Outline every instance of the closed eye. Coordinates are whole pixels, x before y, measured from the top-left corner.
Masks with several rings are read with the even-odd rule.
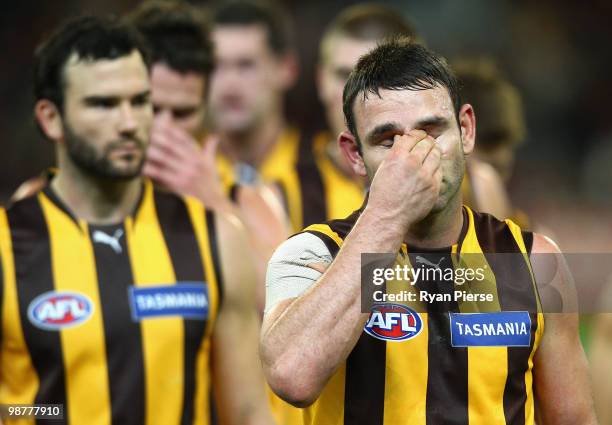
[[[415,126],[416,129],[422,130],[435,139],[442,135],[449,127],[449,121],[442,117],[434,117],[422,121]]]
[[[389,131],[379,135],[378,137],[374,139],[374,143],[373,144],[387,148],[391,148],[393,145],[395,136],[400,135],[404,134],[403,133],[399,131]]]

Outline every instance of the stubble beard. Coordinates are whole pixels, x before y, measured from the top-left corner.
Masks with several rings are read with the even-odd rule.
[[[114,141],[105,146],[104,150],[101,154],[97,152],[95,148],[83,138],[79,136],[73,131],[69,125],[66,125],[65,141],[68,155],[75,166],[87,174],[98,178],[124,181],[128,181],[140,176],[146,156],[142,155],[138,163],[133,166],[125,168],[116,167],[113,162],[109,157],[111,152],[127,140],[121,140]],[[141,150],[144,150],[143,141],[135,137],[131,137],[128,141],[137,144]]]

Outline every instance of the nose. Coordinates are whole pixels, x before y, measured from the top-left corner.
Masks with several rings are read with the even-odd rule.
[[[213,71],[210,84],[211,92],[219,92],[224,93],[236,91],[244,82],[244,78],[240,73],[237,66],[232,66],[228,64],[218,66],[218,68]]]
[[[138,130],[138,125],[133,108],[129,102],[124,102],[120,107],[120,114],[119,131],[124,134],[129,133],[134,133]]]

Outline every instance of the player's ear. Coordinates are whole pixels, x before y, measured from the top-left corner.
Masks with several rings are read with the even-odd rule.
[[[47,138],[54,141],[58,141],[63,139],[64,133],[62,117],[55,103],[47,99],[41,99],[36,102],[34,110],[36,120],[41,130]]]
[[[470,154],[474,148],[476,133],[476,120],[473,107],[469,104],[463,104],[460,109],[458,116],[459,126],[461,134],[463,152],[466,155]]]
[[[365,165],[363,161],[361,150],[358,142],[353,134],[348,131],[343,131],[338,138],[338,143],[341,150],[351,166],[352,169],[357,175],[365,177],[367,176]]]

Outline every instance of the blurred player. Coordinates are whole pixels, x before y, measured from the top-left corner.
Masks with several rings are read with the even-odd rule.
[[[157,190],[141,176],[153,116],[146,49],[136,31],[111,19],[84,17],[67,22],[37,50],[35,71],[35,116],[43,134],[55,144],[58,169],[41,191],[16,203],[7,210],[0,210],[0,239],[2,311],[2,339],[0,359],[0,403],[59,403],[64,405],[64,422],[74,424],[143,424],[210,423],[209,387],[213,384],[222,423],[243,424],[270,424],[256,350],[258,322],[251,293],[252,261],[244,233],[231,216],[206,209],[197,201]]]
[[[591,402],[584,355],[578,340],[576,315],[543,312],[536,287],[541,281],[540,259],[530,254],[547,253],[557,257],[558,249],[551,240],[532,232],[524,232],[510,220],[502,221],[462,206],[461,184],[467,155],[474,147],[476,117],[470,104],[460,104],[457,81],[445,61],[424,47],[402,39],[385,42],[361,58],[344,88],[343,104],[348,130],[339,136],[342,150],[355,172],[370,182],[369,198],[364,208],[344,219],[311,226],[284,243],[274,254],[268,269],[266,314],[261,335],[261,354],[268,383],[282,398],[304,408],[304,424],[471,424],[535,424],[596,424]],[[454,268],[451,258],[465,259],[466,253],[479,253],[489,271],[494,301],[493,305],[448,303],[444,314],[429,304],[424,314],[396,304],[377,304],[370,314],[361,312],[361,254],[370,253],[402,253],[399,257],[431,264],[431,268]],[[556,261],[551,284],[566,303],[575,303],[564,263]],[[418,289],[431,294],[453,290],[434,282]],[[515,253],[512,266],[494,253]],[[509,326],[520,330],[510,333]]]
[[[304,222],[312,222],[321,210],[321,192],[308,184],[310,176],[316,172],[310,153],[308,144],[302,141],[298,130],[289,126],[284,117],[284,96],[296,79],[298,70],[293,45],[293,33],[289,16],[280,8],[266,2],[243,0],[233,0],[219,4],[213,12],[213,39],[215,47],[215,69],[211,77],[209,104],[213,130],[220,138],[218,165],[221,178],[225,188],[239,183],[246,185],[262,182],[272,185],[285,206],[294,232],[300,230]],[[301,412],[279,399],[270,390],[270,402],[277,422],[283,425],[293,425],[300,422]]]
[[[365,181],[355,174],[341,152],[337,143],[337,136],[346,129],[342,109],[342,91],[350,73],[360,57],[375,47],[377,43],[388,37],[401,35],[416,38],[415,30],[399,11],[380,4],[359,4],[344,9],[329,25],[320,42],[319,55],[317,70],[317,86],[319,97],[324,107],[328,126],[328,130],[317,135],[313,142],[313,152],[324,183],[324,192],[327,209],[326,219],[342,218],[359,208],[363,202]]]
[[[478,192],[483,190],[479,187],[479,180],[473,178],[474,173],[479,173],[491,182],[490,187],[507,185],[513,172],[516,151],[524,141],[526,132],[524,116],[519,92],[501,73],[492,61],[487,59],[472,59],[464,58],[453,62],[453,68],[462,84],[461,95],[464,102],[472,105],[478,115],[478,133],[474,152],[468,163],[465,191],[467,202],[471,202],[475,208],[480,208],[479,200],[491,196],[496,196],[495,191],[485,190],[492,194],[478,197]],[[527,226],[528,220],[526,215],[519,210],[513,210],[512,216],[519,224]],[[505,196],[496,204],[507,204]],[[492,166],[497,173],[489,171]],[[502,189],[497,193],[505,193]]]
[[[145,2],[138,9],[128,16],[128,20],[144,35],[150,47],[152,55],[151,80],[152,100],[155,116],[144,172],[156,182],[178,194],[193,196],[216,209],[234,213],[236,209],[222,186],[217,173],[215,160],[217,140],[213,139],[204,143],[204,120],[209,77],[213,67],[213,50],[206,23],[199,10],[184,3]],[[249,231],[257,260],[256,264],[260,282],[257,286],[258,306],[263,309],[265,267],[273,251],[286,236],[288,231],[280,203],[263,186],[236,186],[229,191],[239,207],[239,215]],[[267,198],[272,200],[277,206],[277,215],[264,199],[268,192]]]
[[[240,0],[221,3],[213,14],[213,39],[215,44],[216,66],[212,76],[209,102],[213,129],[220,138],[220,155],[218,163],[222,180],[226,188],[236,183],[251,184],[258,181],[272,184],[285,205],[293,228],[298,231],[304,222],[311,222],[321,214],[325,214],[319,187],[310,177],[317,170],[312,164],[308,143],[302,140],[298,130],[289,126],[285,118],[283,101],[286,91],[294,84],[298,72],[293,43],[291,21],[284,11],[270,4],[256,1]]]

